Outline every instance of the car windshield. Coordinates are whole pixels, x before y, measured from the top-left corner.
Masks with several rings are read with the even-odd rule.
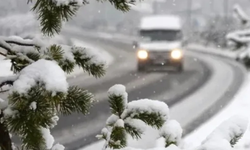
[[[155,41],[175,41],[180,40],[182,36],[181,35],[181,31],[179,30],[142,30],[141,29],[140,34],[142,40]]]

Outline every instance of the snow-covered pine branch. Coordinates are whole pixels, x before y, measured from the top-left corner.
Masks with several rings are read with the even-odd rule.
[[[249,123],[248,117],[241,116],[235,115],[237,116],[234,116],[225,121],[212,132],[206,139],[198,149],[199,150],[209,149],[213,149],[228,150],[233,148],[234,146],[240,139],[246,131],[248,126],[248,121]]]
[[[34,11],[38,14],[38,18],[40,22],[42,32],[49,36],[53,36],[54,34],[58,34],[61,30],[64,21],[68,21],[72,16],[75,16],[79,8],[83,5],[88,4],[88,0],[34,0],[28,0],[28,3],[34,3],[34,5],[32,9]],[[128,11],[130,8],[130,4],[134,4],[136,0],[109,0],[110,3],[117,9],[123,11]],[[106,0],[96,0],[102,2]]]
[[[166,127],[169,127],[177,123],[173,121],[167,122],[169,115],[169,109],[166,103],[155,100],[144,99],[128,102],[126,90],[124,86],[118,84],[111,87],[108,92],[109,96],[109,101],[112,114],[106,121],[106,127],[102,129],[101,135],[96,136],[100,139],[104,139],[106,142],[103,149],[112,148],[119,149],[127,146],[127,134],[131,135],[134,139],[135,138],[139,139],[143,133],[145,125],[151,126],[157,129],[161,129],[166,121]],[[168,132],[167,129],[164,129],[161,136],[163,136],[166,138],[166,142],[171,143],[177,144],[180,137],[179,137],[182,131],[176,135],[172,135],[172,133]]]
[[[54,140],[49,130],[57,124],[58,118],[57,114],[70,114],[74,112],[85,114],[87,113],[93,101],[93,95],[87,91],[76,87],[71,87],[67,84],[65,73],[55,60],[51,60],[40,59],[25,67],[14,77],[3,80],[5,82],[10,80],[12,83],[9,93],[8,100],[1,100],[0,106],[1,105],[3,117],[1,118],[6,126],[6,130],[17,135],[19,135],[25,149],[51,149],[53,145]],[[8,104],[6,108],[6,103]]]
[[[68,73],[71,73],[76,65],[82,68],[90,74],[96,77],[101,77],[105,72],[104,70],[106,66],[105,60],[101,57],[99,57],[89,49],[74,46],[70,46],[58,44],[49,45],[45,43],[42,39],[37,38],[31,39],[23,39],[20,37],[10,37],[6,38],[2,37],[4,38],[0,38],[0,46],[5,48],[6,52],[4,56],[8,59],[10,59],[12,64],[12,69],[16,74],[25,67],[34,62],[40,59],[55,60],[64,71]]]
[[[175,120],[168,120],[168,122],[167,120],[161,129],[160,132],[160,136],[164,138],[165,140],[165,147],[168,147],[173,144],[177,146],[179,146],[180,145],[183,131],[181,125]]]

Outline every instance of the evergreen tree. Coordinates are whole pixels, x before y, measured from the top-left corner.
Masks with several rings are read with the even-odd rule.
[[[249,50],[250,36],[250,29],[249,31],[250,23],[250,18],[239,5],[235,5],[234,9],[234,13],[236,17],[237,17],[241,24],[241,29],[231,32],[227,35],[227,40],[232,43],[233,47],[234,45],[233,49],[236,51],[243,50],[247,49],[247,52],[243,53],[238,56],[237,61],[239,61],[243,63],[247,68],[250,68],[250,54]]]
[[[58,120],[58,115],[69,115],[75,112],[86,114],[93,103],[93,95],[86,90],[73,86],[69,86],[64,73],[71,73],[75,66],[79,66],[91,75],[98,78],[105,74],[105,64],[97,59],[92,54],[90,50],[81,47],[69,46],[54,44],[49,45],[44,41],[36,37],[32,39],[23,39],[19,37],[0,37],[0,54],[10,60],[12,65],[11,68],[15,75],[0,79],[0,92],[8,92],[8,99],[0,99],[0,149],[3,150],[12,150],[15,148],[10,138],[10,134],[18,135],[22,143],[22,149],[39,150],[52,149],[54,142],[49,130],[55,126]],[[67,21],[76,14],[77,10],[83,5],[87,4],[88,0],[67,0],[63,1],[59,0],[27,0],[33,6],[31,10],[35,12],[40,23],[41,31],[44,36],[52,37],[60,32],[62,27],[63,22]],[[130,4],[134,4],[134,0],[108,0],[113,6],[119,10],[124,11],[129,11]],[[53,149],[62,148],[64,147],[56,144]],[[2,90],[5,86],[8,90]],[[107,0],[97,0],[102,2]]]

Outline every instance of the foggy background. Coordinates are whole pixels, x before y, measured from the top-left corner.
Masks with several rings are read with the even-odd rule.
[[[236,3],[240,4],[246,11],[250,12],[247,8],[250,4],[250,0],[158,0],[159,5],[157,6],[157,0],[145,0],[140,3],[139,1],[136,6],[140,9],[146,8],[148,12],[152,11],[150,9],[147,5],[151,5],[153,4],[155,8],[157,8],[157,13],[172,13],[179,14],[186,17],[190,14],[190,10],[192,10],[191,15],[198,16],[212,16],[217,15],[226,16],[231,14],[232,7]],[[91,0],[89,5],[82,7],[78,14],[76,22],[80,24],[85,20],[88,22],[95,21],[106,22],[109,24],[116,24],[123,21],[127,16],[133,17],[130,13],[138,13],[134,10],[132,10],[128,13],[123,13],[116,10],[107,2],[103,3],[99,3],[94,0]],[[9,14],[18,13],[24,13],[28,11],[30,7],[27,3],[27,0],[0,0],[0,17],[3,17]]]
[[[203,44],[210,44],[212,43],[221,46],[226,46],[225,36],[228,32],[239,28],[239,24],[232,15],[234,5],[237,4],[241,5],[244,10],[250,15],[250,10],[246,7],[250,6],[250,0],[145,0],[136,4],[130,11],[125,13],[117,10],[107,2],[101,3],[94,0],[89,0],[90,4],[83,6],[79,11],[76,17],[73,18],[68,24],[80,27],[84,29],[99,31],[120,33],[125,34],[136,34],[137,30],[137,26],[142,16],[152,14],[173,14],[178,15],[182,18],[184,26],[184,32],[189,40],[198,42],[197,40]],[[1,4],[0,7],[0,19],[13,14],[21,14],[29,12],[31,6],[27,4],[27,0],[0,0]],[[0,32],[8,32],[10,27],[1,25],[5,22],[1,23],[0,21]],[[12,32],[9,34],[19,34],[22,30]],[[16,24],[11,21],[6,24],[14,26]],[[26,27],[26,30],[30,30],[30,27]],[[22,21],[26,23],[27,21],[23,19]],[[18,23],[15,27],[20,26]]]

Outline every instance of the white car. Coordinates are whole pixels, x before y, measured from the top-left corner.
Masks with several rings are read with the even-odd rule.
[[[138,71],[143,71],[150,68],[155,67],[167,67],[176,69],[178,71],[183,71],[183,58],[182,41],[183,43],[182,34],[182,26],[180,18],[175,16],[167,15],[153,15],[142,18],[139,28],[139,40],[133,44],[136,48],[138,64],[137,65]]]

